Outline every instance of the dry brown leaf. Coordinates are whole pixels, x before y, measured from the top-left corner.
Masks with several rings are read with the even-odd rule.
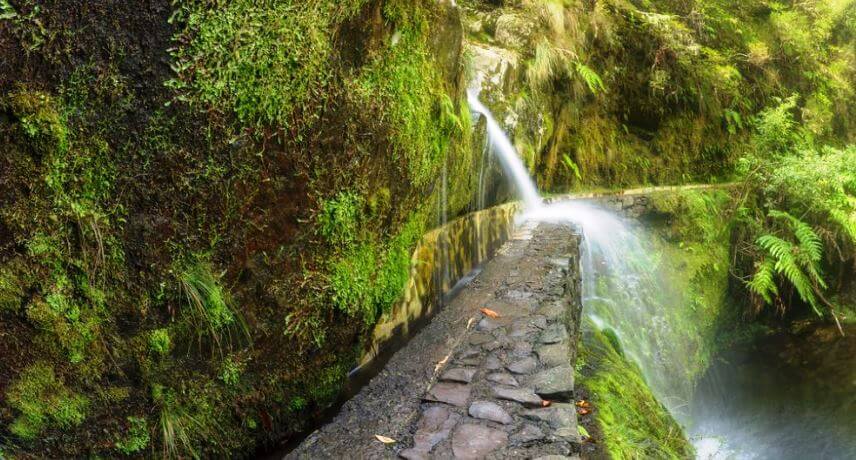
[[[485,315],[491,318],[495,319],[500,317],[500,315],[496,312],[490,309],[486,308],[481,308],[480,311]]]
[[[381,442],[385,444],[391,444],[396,443],[396,440],[392,439],[392,438],[380,435],[375,435],[376,439]]]
[[[551,401],[547,400],[543,400],[541,403],[542,407],[547,407],[551,405]]]
[[[579,408],[577,411],[579,415],[586,415],[590,413],[591,411],[588,409],[583,408]]]
[[[590,404],[588,401],[584,400],[580,400],[575,403],[577,407],[588,408],[590,408]]]

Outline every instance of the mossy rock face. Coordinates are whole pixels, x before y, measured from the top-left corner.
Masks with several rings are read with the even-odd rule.
[[[6,103],[18,125],[20,131],[30,142],[35,153],[40,156],[51,153],[64,153],[68,148],[68,133],[65,121],[60,114],[53,98],[45,92],[21,90],[8,95]]]
[[[578,358],[582,365],[578,369],[577,384],[583,386],[589,394],[590,401],[594,408],[594,415],[602,434],[606,452],[614,459],[657,458],[681,459],[694,457],[694,451],[681,428],[664,407],[654,396],[644,380],[638,367],[617,351],[608,335],[598,330],[589,320],[583,323],[583,337]]]

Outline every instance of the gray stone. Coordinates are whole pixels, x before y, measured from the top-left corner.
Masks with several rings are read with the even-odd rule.
[[[475,332],[470,335],[469,339],[469,343],[475,346],[479,346],[494,340],[494,335],[484,332]]]
[[[550,321],[555,321],[559,319],[564,315],[566,311],[564,303],[561,301],[552,301],[543,305],[538,309],[537,313],[543,315]]]
[[[481,355],[481,351],[477,348],[468,348],[459,354],[458,357],[460,359],[466,359],[480,356]]]
[[[503,368],[503,365],[499,359],[494,355],[489,355],[485,361],[485,368],[489,370],[499,370]]]
[[[481,358],[479,357],[472,357],[474,358],[458,359],[455,362],[455,363],[462,366],[479,366],[481,363]]]
[[[519,341],[514,343],[510,352],[512,356],[517,357],[526,357],[532,354],[533,349],[532,344],[526,341]]]
[[[476,372],[476,369],[462,368],[451,368],[443,373],[439,380],[446,381],[465,383],[470,383],[473,377]]]
[[[527,423],[517,432],[510,437],[511,444],[524,444],[545,438],[545,436],[542,430],[535,425]]]
[[[500,327],[499,323],[493,319],[488,317],[483,317],[479,322],[476,328],[479,331],[490,332]]]
[[[547,329],[542,332],[539,339],[541,343],[548,344],[552,344],[561,342],[566,341],[569,337],[565,326],[560,323],[555,323],[550,325]]]
[[[546,329],[548,325],[546,316],[541,315],[536,315],[538,316],[534,316],[531,320],[531,324],[535,327],[539,329]]]
[[[580,458],[581,457],[575,455],[573,456],[568,456],[552,454],[551,455],[547,455],[538,457],[533,460],[569,460],[567,459],[574,460],[579,460]]]
[[[431,401],[441,402],[461,407],[465,406],[471,391],[469,385],[455,383],[442,382],[434,384],[423,399]]]
[[[498,340],[494,340],[494,341],[487,343],[482,346],[483,349],[487,351],[493,351],[502,346],[502,345]]]
[[[475,401],[470,406],[468,412],[471,417],[487,420],[503,424],[508,424],[513,421],[512,417],[501,407],[496,403],[489,401]]]
[[[514,387],[520,386],[519,385],[518,381],[511,375],[507,373],[501,372],[497,372],[486,375],[486,379],[491,382]]]
[[[549,369],[540,372],[533,377],[532,382],[534,387],[535,393],[546,399],[552,400],[569,401],[573,400],[574,390],[574,372],[572,367],[568,364],[564,364],[559,366]]]
[[[556,344],[546,345],[539,347],[536,352],[542,364],[546,367],[550,368],[569,363],[570,351],[569,346],[567,342],[562,342]]]
[[[518,360],[510,364],[507,369],[513,373],[518,374],[529,374],[536,370],[538,363],[534,357],[530,356],[525,358]]]
[[[452,448],[455,458],[464,460],[477,459],[483,458],[492,452],[507,445],[508,440],[508,436],[505,432],[480,425],[472,424],[462,424],[456,428],[452,437]]]
[[[494,386],[493,389],[494,396],[499,399],[513,401],[521,404],[525,407],[535,408],[539,408],[543,406],[543,400],[530,389],[522,388],[503,388],[505,387]]]
[[[451,431],[454,427],[461,419],[461,415],[451,411],[447,408],[442,406],[432,406],[424,411],[417,425],[417,430],[414,436],[414,447],[400,452],[400,456],[409,460],[425,459],[433,448],[439,443],[448,438]]]
[[[547,423],[555,430],[565,427],[574,427],[576,430],[576,412],[573,404],[557,403],[552,403],[549,407],[537,409],[526,410],[520,413],[522,416],[531,420]]]
[[[511,325],[511,329],[508,335],[515,338],[524,337],[536,329],[530,324],[530,320],[528,318],[524,318],[516,321]]]

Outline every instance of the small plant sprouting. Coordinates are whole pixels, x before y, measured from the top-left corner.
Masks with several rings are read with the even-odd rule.
[[[127,419],[129,426],[127,433],[123,438],[115,442],[115,448],[119,451],[126,455],[134,454],[139,452],[149,445],[150,439],[149,429],[145,417],[128,416]]]
[[[188,313],[192,321],[201,326],[200,335],[202,330],[206,331],[218,348],[222,350],[222,346],[230,342],[230,327],[237,325],[244,335],[248,336],[247,328],[242,319],[233,309],[227,293],[221,285],[219,279],[214,275],[210,264],[200,257],[196,257],[194,261],[185,266],[184,270],[179,274],[179,283],[186,302]]]
[[[149,333],[149,347],[152,352],[162,356],[169,353],[171,346],[171,340],[169,331],[167,328],[155,329]]]

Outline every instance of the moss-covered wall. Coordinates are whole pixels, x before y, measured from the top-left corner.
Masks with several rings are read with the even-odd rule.
[[[461,102],[461,28],[457,10],[449,2],[384,0],[325,1],[157,1],[144,3],[104,0],[92,2],[15,0],[0,2],[0,333],[5,338],[0,345],[0,451],[2,455],[79,456],[241,455],[300,430],[335,398],[376,320],[400,298],[410,271],[412,249],[426,230],[471,208],[481,150],[470,148],[470,113]]]
[[[468,40],[467,53],[474,57],[475,74],[499,70],[501,78],[479,78],[485,96],[513,136],[514,143],[533,171],[542,190],[556,192],[597,187],[725,181],[733,174],[733,165],[746,148],[753,114],[783,98],[798,94],[800,121],[810,128],[812,135],[835,143],[852,142],[856,133],[852,122],[856,82],[856,21],[856,5],[848,1],[765,1],[697,0],[544,0],[509,1],[463,0]]]

